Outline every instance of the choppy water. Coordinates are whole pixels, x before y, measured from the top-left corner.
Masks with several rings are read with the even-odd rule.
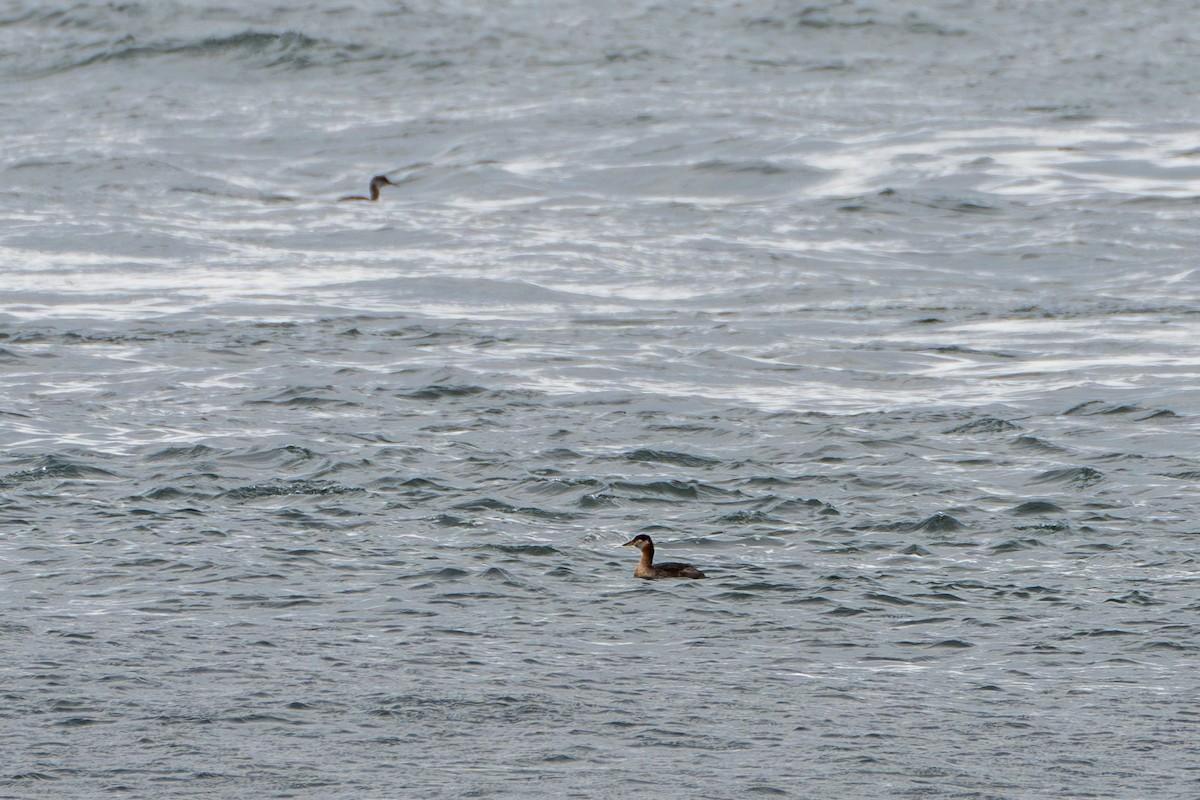
[[[1181,2],[502,3],[213,4],[178,1],[148,4],[9,4],[0,19],[4,154],[0,200],[0,797],[263,798],[519,797],[812,798],[1194,798],[1200,791],[1197,558],[1200,108],[1192,86],[1200,55]],[[640,531],[654,535],[662,558],[693,561],[710,575],[704,582],[638,582],[623,542]],[[398,182],[378,204],[336,204],[382,171]]]

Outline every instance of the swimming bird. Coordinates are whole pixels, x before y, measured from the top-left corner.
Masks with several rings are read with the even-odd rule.
[[[398,185],[390,181],[385,175],[376,175],[371,179],[369,187],[370,196],[344,196],[339,198],[339,202],[344,201],[366,201],[375,202],[379,200],[381,187],[385,185]]]
[[[700,579],[706,577],[704,573],[690,565],[677,562],[668,562],[653,566],[654,548],[653,540],[647,535],[639,534],[622,546],[636,546],[641,552],[641,559],[634,573],[636,577],[645,579],[678,578]]]

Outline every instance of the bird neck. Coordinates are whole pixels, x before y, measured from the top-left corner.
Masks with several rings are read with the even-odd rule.
[[[652,565],[654,554],[654,548],[652,544],[646,544],[641,550],[640,566],[648,568]]]

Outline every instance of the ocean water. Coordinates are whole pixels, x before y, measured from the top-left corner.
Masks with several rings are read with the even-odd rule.
[[[0,798],[272,798],[1193,798],[1200,794],[1200,498],[1200,233],[1200,54],[1187,3],[987,2],[607,2],[77,3],[16,1],[0,12],[0,753]],[[637,581],[628,538],[653,535],[661,558],[696,563],[706,581]],[[337,203],[377,173],[395,180],[378,203]]]

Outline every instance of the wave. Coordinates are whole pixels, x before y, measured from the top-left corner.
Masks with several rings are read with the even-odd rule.
[[[1085,466],[1081,467],[1069,467],[1047,471],[1032,477],[1032,483],[1057,483],[1080,489],[1091,486],[1106,479],[1105,474],[1091,467]]]
[[[232,489],[224,493],[225,497],[242,501],[268,497],[315,495],[322,496],[362,493],[362,489],[355,487],[348,487],[332,483],[307,480],[296,480],[284,483],[256,484]]]
[[[626,460],[634,462],[659,463],[676,466],[702,468],[720,466],[723,462],[718,459],[688,453],[646,448],[641,448],[624,454]]]
[[[16,71],[26,77],[45,76],[64,73],[104,64],[133,62],[166,58],[197,60],[219,59],[236,63],[240,68],[302,70],[317,67],[329,67],[354,61],[376,59],[383,55],[362,44],[342,42],[312,36],[296,31],[276,32],[249,30],[222,36],[211,36],[198,39],[143,42],[127,39],[104,45],[103,49],[80,55],[86,47],[65,47],[67,56],[52,64],[46,64]]]
[[[30,467],[0,475],[0,490],[32,482],[46,480],[98,480],[114,478],[114,473],[61,456],[47,455],[33,459]]]

